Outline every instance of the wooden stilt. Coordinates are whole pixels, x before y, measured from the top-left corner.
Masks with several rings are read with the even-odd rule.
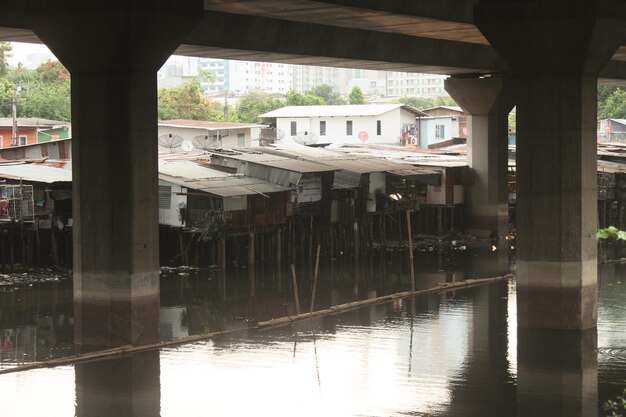
[[[319,268],[319,262],[321,245],[318,242],[317,249],[314,277],[313,282],[313,286],[311,298],[310,312],[313,312],[314,310],[315,301],[317,284]]]
[[[415,291],[416,286],[415,283],[414,260],[413,255],[412,227],[411,226],[411,214],[409,210],[407,210],[406,213],[407,230],[408,240],[409,266],[410,264],[411,287],[411,291]]]
[[[294,298],[296,310],[296,314],[300,316],[300,310],[299,295],[297,282],[295,266],[292,262],[291,267],[292,284],[293,286]]]

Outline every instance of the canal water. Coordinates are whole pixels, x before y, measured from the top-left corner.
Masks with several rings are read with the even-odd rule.
[[[507,281],[441,294],[433,294],[376,305],[266,331],[250,329],[258,321],[290,314],[295,310],[290,275],[262,263],[253,272],[240,267],[224,273],[214,270],[163,269],[162,278],[161,337],[170,339],[208,331],[239,330],[207,341],[111,360],[0,375],[0,416],[166,416],[556,416],[604,416],[601,405],[626,387],[626,266],[612,265],[600,267],[598,332],[517,332],[516,323],[515,284]],[[27,363],[73,354],[71,281],[39,271],[40,280],[28,281],[33,272],[0,288],[0,369]],[[409,284],[405,255],[398,252],[381,252],[356,265],[339,259],[322,263],[316,308],[405,290]],[[489,265],[504,261],[466,249],[417,254],[415,263],[418,288],[428,288],[440,283],[490,275]],[[308,308],[313,267],[308,264],[297,268],[303,309]]]

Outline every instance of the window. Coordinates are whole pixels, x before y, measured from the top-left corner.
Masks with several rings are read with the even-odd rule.
[[[240,147],[245,147],[245,134],[243,133],[238,133],[237,136],[237,146]]]
[[[320,136],[325,136],[326,134],[326,121],[320,121],[320,125],[319,130]]]
[[[291,135],[291,136],[295,136],[297,133],[297,126],[296,121],[291,121],[290,125]]]
[[[24,135],[20,135],[19,138],[19,144],[22,145],[26,145],[27,143],[27,136]]]
[[[159,209],[170,209],[171,207],[171,186],[159,185]]]
[[[353,122],[349,120],[347,121],[346,122],[346,135],[351,136],[353,131]]]
[[[382,133],[382,131],[381,120],[377,120],[377,134],[379,137]]]
[[[435,128],[435,138],[440,139],[444,139],[445,137],[445,125],[436,125]]]

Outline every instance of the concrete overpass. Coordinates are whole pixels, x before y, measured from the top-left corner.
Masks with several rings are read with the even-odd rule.
[[[595,123],[597,82],[619,83],[626,78],[626,2],[619,0],[420,0],[327,0],[178,1],[120,0],[102,2],[24,0],[3,2],[0,14],[0,40],[44,42],[72,73],[72,102],[74,173],[74,236],[76,343],[103,346],[154,341],[158,336],[158,267],[156,121],[156,72],[171,53],[210,57],[449,74],[448,91],[469,114],[470,163],[476,172],[469,199],[472,226],[503,234],[506,227],[506,116],[514,104],[518,113],[518,319],[520,326],[531,328],[586,329],[596,326],[596,190]]]

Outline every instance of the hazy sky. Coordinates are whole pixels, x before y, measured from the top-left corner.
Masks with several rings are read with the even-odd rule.
[[[8,59],[9,65],[14,66],[19,62],[26,63],[27,55],[32,54],[45,53],[49,53],[52,59],[54,56],[46,46],[42,44],[34,44],[24,43],[12,42],[13,49],[11,53],[12,53],[12,57]]]

